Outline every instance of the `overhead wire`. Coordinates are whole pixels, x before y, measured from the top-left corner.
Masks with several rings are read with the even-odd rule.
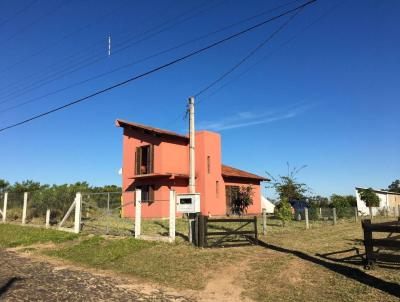
[[[63,105],[39,114],[33,116],[22,121],[0,128],[0,132],[3,132],[7,130],[24,124],[72,106],[116,88],[154,73],[176,64],[187,59],[204,52],[208,50],[233,39],[273,21],[289,14],[305,7],[317,1],[318,0],[311,0],[303,4],[280,14],[271,18],[265,20],[256,24],[226,37],[210,44],[171,61],[140,74],[127,79],[83,97],[70,102]]]
[[[280,5],[276,7],[262,12],[257,14],[250,17],[247,17],[236,22],[230,24],[221,28],[184,42],[172,47],[166,49],[148,56],[123,65],[117,67],[105,72],[74,83],[66,86],[33,98],[20,103],[0,110],[0,114],[20,107],[42,99],[44,98],[58,93],[103,77],[122,70],[156,57],[183,47],[211,36],[224,31],[231,28],[244,23],[261,16],[286,6],[295,2],[299,2],[299,0],[295,0],[283,5]]]
[[[72,66],[68,66],[62,70],[55,73],[49,75],[41,79],[37,80],[29,85],[21,89],[13,89],[4,95],[1,96],[2,100],[0,104],[6,103],[13,100],[15,98],[23,95],[41,87],[48,84],[60,79],[70,74],[91,66],[103,60],[107,59],[107,57],[103,55],[95,57],[93,60],[86,60],[94,57],[90,54],[89,55],[78,62],[78,63]],[[113,48],[113,55],[121,52],[126,50],[131,47],[147,40],[158,34],[167,30],[177,25],[187,21],[199,14],[211,9],[216,6],[212,6],[188,17],[182,20],[178,20],[171,25],[171,26],[167,28],[163,28],[140,39],[135,41],[126,47],[126,46],[121,49],[117,46]],[[135,36],[136,37],[150,32],[154,29],[158,29],[158,28],[163,25],[159,25],[151,29],[141,33]],[[218,5],[227,0],[222,0],[216,5]],[[167,20],[167,22],[173,21],[177,18]],[[21,85],[17,83],[17,88]],[[166,22],[162,23],[165,24]]]

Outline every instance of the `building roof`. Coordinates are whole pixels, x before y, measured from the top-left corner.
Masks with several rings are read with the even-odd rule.
[[[231,167],[226,165],[222,165],[222,176],[229,177],[239,178],[252,179],[262,181],[270,181],[270,179],[253,174],[242,170]]]
[[[189,137],[185,135],[183,135],[170,131],[162,129],[144,125],[140,124],[117,119],[115,124],[119,127],[135,129],[144,131],[146,133],[151,133],[149,134],[157,135],[163,137],[175,138],[182,139],[188,142],[189,142]]]
[[[376,193],[388,194],[395,195],[399,195],[400,197],[400,193],[388,191],[387,190],[383,190],[371,189]],[[358,191],[368,189],[366,188],[356,187],[355,189]]]

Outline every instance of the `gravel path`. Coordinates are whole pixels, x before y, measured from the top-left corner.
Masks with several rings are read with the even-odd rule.
[[[149,292],[138,289],[132,289],[120,288],[123,284],[121,280],[116,280],[112,277],[95,275],[89,272],[80,271],[67,268],[59,268],[52,264],[45,262],[40,262],[23,257],[14,252],[0,250],[0,301],[185,301],[193,301],[182,296],[169,294],[161,290],[155,288]]]

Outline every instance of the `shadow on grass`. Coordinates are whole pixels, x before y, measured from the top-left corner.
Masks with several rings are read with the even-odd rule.
[[[325,268],[366,285],[377,289],[399,298],[400,298],[400,285],[392,282],[388,282],[373,276],[367,274],[361,270],[357,268],[353,268],[348,266],[336,263],[329,262],[316,257],[312,256],[300,251],[288,249],[267,243],[260,240],[258,242],[259,246],[279,252],[289,254],[296,256],[301,259],[308,261],[321,266]]]
[[[11,277],[6,283],[0,287],[0,298],[7,292],[14,283],[19,281],[23,280],[22,278],[18,277]]]
[[[175,231],[175,233],[179,238],[180,236],[183,240],[188,241],[189,241],[189,240],[188,236],[184,234],[177,231]],[[169,231],[169,227],[166,226],[160,222],[157,221],[153,223],[161,227],[167,231],[168,233]]]

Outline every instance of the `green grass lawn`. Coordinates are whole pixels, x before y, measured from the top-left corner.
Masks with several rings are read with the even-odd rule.
[[[55,230],[46,230],[39,228],[9,224],[0,224],[0,247],[2,248],[22,246],[27,246],[39,243],[46,243],[48,242],[59,243],[75,239],[79,236],[79,235]]]
[[[181,240],[174,244],[137,240],[131,237],[96,236],[76,235],[57,231],[4,224],[0,226],[0,247],[10,247],[20,245],[28,246],[35,243],[56,242],[55,248],[37,249],[33,252],[67,260],[78,265],[114,271],[133,276],[144,281],[167,285],[175,288],[204,290],[209,283],[226,279],[242,290],[242,295],[256,301],[399,301],[400,293],[394,295],[393,290],[400,289],[400,267],[395,265],[378,265],[375,270],[365,271],[360,257],[355,257],[348,261],[342,259],[356,254],[356,248],[362,254],[364,250],[362,242],[363,235],[360,221],[356,223],[350,220],[339,220],[337,225],[333,226],[331,221],[311,222],[311,229],[306,230],[304,222],[293,221],[283,228],[278,220],[268,219],[267,236],[261,235],[261,220],[259,220],[260,246],[252,246],[240,248],[198,249]],[[143,229],[148,233],[168,232],[168,221],[144,221]],[[187,234],[186,220],[177,220],[177,232]],[[212,227],[218,230],[221,226],[217,224]],[[228,227],[236,227],[232,222]],[[323,256],[328,253],[337,253],[330,255]]]

